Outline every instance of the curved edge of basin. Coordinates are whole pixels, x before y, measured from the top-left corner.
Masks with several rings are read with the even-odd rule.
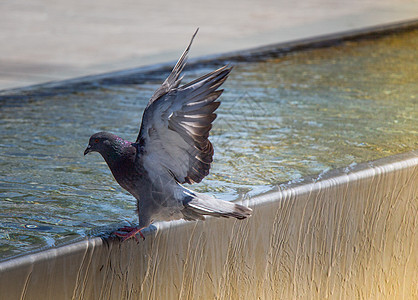
[[[194,58],[190,58],[188,62],[188,68],[192,68],[201,64],[208,63],[219,63],[219,64],[243,61],[264,60],[269,57],[300,51],[317,48],[323,48],[333,46],[339,43],[370,38],[376,38],[399,32],[408,31],[418,29],[418,19],[413,19],[400,22],[385,24],[337,33],[312,37],[310,38],[262,46],[255,48]],[[44,83],[20,88],[0,90],[0,98],[18,97],[35,95],[39,93],[43,95],[48,94],[71,92],[77,89],[85,89],[105,81],[120,81],[130,77],[147,74],[165,72],[169,73],[176,62],[169,62],[160,64],[152,65],[95,75],[79,77],[66,80],[48,82]]]
[[[347,168],[330,171],[317,180],[313,177],[306,178],[301,182],[282,185],[275,190],[244,201],[254,209],[254,216],[244,221],[210,218],[203,222],[188,222],[182,221],[158,223],[145,233],[147,239],[138,243],[132,240],[122,243],[118,239],[96,237],[8,260],[0,263],[0,298],[61,299],[121,299],[130,297],[148,299],[187,298],[229,298],[251,297],[274,298],[278,296],[291,298],[309,296],[320,298],[336,295],[347,297],[408,297],[418,292],[412,280],[417,274],[417,258],[413,254],[413,241],[417,239],[416,206],[418,167],[418,151],[414,151]]]

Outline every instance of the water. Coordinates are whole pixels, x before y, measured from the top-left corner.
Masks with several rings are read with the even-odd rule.
[[[238,63],[224,86],[225,90],[211,136],[216,151],[210,176],[192,188],[227,200],[254,195],[270,189],[279,183],[297,180],[307,175],[320,174],[329,170],[416,149],[418,139],[417,135],[418,55],[418,30],[371,41],[351,42],[329,48],[301,52],[260,62]],[[168,74],[159,74],[143,78],[103,84],[77,91],[12,98],[4,95],[0,101],[0,127],[1,131],[0,154],[0,260],[42,247],[51,246],[86,235],[91,229],[114,222],[127,221],[136,222],[134,199],[117,185],[102,158],[97,153],[84,157],[83,152],[92,133],[104,130],[112,132],[132,141],[137,137],[142,112],[150,96]],[[186,69],[186,82],[217,67],[213,65],[202,65],[192,69]]]

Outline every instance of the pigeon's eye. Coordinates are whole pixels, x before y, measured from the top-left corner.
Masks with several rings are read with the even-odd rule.
[[[99,139],[95,139],[94,141],[96,144],[99,143]]]

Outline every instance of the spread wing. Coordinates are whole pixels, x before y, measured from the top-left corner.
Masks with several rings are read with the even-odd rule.
[[[215,111],[221,103],[216,101],[223,91],[218,89],[227,78],[232,68],[225,66],[180,87],[180,74],[184,67],[190,45],[189,45],[170,75],[152,97],[144,112],[140,131],[137,141],[140,147],[140,154],[145,168],[151,177],[155,178],[171,174],[179,183],[190,183],[199,182],[209,173],[210,165],[213,159],[213,147],[208,138],[212,123],[216,117]]]

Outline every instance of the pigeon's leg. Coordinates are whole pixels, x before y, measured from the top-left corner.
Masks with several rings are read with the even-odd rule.
[[[139,233],[143,240],[145,240],[145,236],[142,234],[141,230],[146,227],[139,228],[137,227],[125,226],[125,227],[118,229],[114,234],[119,237],[123,237],[122,242],[127,240],[128,239],[134,237],[139,243],[139,241],[136,235]],[[117,231],[123,231],[126,233],[120,233]]]

